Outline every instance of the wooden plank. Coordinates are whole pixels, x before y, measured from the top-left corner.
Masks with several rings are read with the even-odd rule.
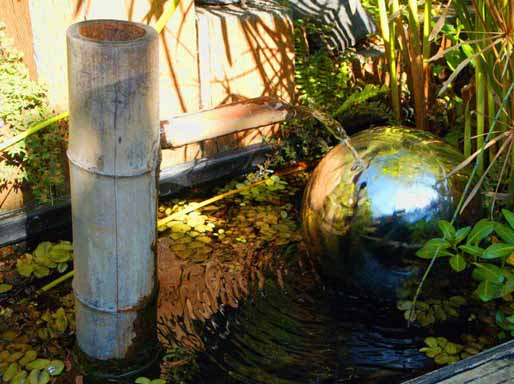
[[[72,23],[84,20],[97,19],[110,19],[129,20],[153,24],[170,1],[149,2],[145,0],[128,1],[124,0],[93,0],[81,1],[82,7],[77,7],[78,1],[62,0],[25,0],[21,1],[9,0],[21,9],[23,3],[30,3],[30,16],[27,20],[21,19],[9,21],[9,25],[14,26],[17,22],[21,25],[33,26],[31,33],[26,34],[26,38],[34,48],[38,79],[47,85],[50,104],[58,111],[66,111],[68,98],[65,31]],[[200,107],[194,0],[182,0],[160,36],[160,100],[161,110],[174,114],[198,111]]]
[[[219,105],[261,96],[277,96],[286,101],[294,101],[294,55],[293,28],[288,9],[279,5],[276,1],[248,0],[244,6],[236,5],[228,5],[221,8],[216,6],[197,6],[197,21],[200,73],[201,99],[202,109],[215,107]]]
[[[453,364],[428,373],[420,377],[404,382],[404,384],[472,384],[489,384],[514,383],[514,341],[510,341]]]
[[[29,71],[30,76],[32,80],[37,80],[37,73],[32,40],[32,25],[30,15],[29,4],[29,0],[2,0],[0,8],[0,21],[6,25],[6,33],[8,37],[12,38],[17,49],[23,53],[23,60]]]

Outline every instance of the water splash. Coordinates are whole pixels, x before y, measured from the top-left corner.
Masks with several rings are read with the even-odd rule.
[[[328,132],[350,151],[355,161],[353,169],[364,169],[364,163],[358,152],[352,144],[350,136],[347,133],[340,122],[327,113],[320,111],[320,110],[307,107],[294,105],[280,100],[265,99],[266,104],[269,109],[276,112],[283,111],[288,111],[287,117],[288,119],[295,118],[307,119],[308,118],[314,118],[322,124]]]

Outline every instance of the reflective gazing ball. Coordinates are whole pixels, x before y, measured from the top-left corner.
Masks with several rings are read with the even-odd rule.
[[[350,142],[361,160],[356,158],[345,144],[339,144],[327,154],[314,171],[305,191],[302,210],[304,237],[310,253],[318,257],[322,275],[341,285],[348,285],[368,295],[378,295],[386,299],[394,297],[396,292],[417,269],[412,266],[417,259],[414,252],[427,240],[438,235],[437,224],[440,219],[450,220],[468,177],[467,173],[461,171],[448,179],[447,175],[465,159],[456,149],[433,135],[423,131],[393,126],[369,129],[354,135]]]

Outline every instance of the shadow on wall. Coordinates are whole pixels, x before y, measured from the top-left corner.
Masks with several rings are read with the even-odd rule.
[[[330,34],[330,42],[333,48],[341,50],[354,45],[367,35],[376,32],[376,26],[370,15],[365,11],[359,0],[289,0],[295,18],[311,19],[320,23],[326,24],[332,27]]]

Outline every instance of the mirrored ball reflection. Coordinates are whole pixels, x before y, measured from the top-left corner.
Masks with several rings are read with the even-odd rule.
[[[450,220],[468,177],[467,172],[460,172],[450,178],[446,177],[464,158],[456,149],[429,133],[401,127],[381,127],[363,131],[352,137],[351,144],[359,155],[360,161],[356,160],[346,145],[340,144],[330,151],[315,169],[304,194],[302,216],[305,240],[310,253],[318,257],[322,275],[342,287],[348,286],[370,296],[387,299],[394,298],[396,290],[417,271],[412,262],[416,259],[415,252],[425,241],[437,235],[437,222],[442,219]]]

